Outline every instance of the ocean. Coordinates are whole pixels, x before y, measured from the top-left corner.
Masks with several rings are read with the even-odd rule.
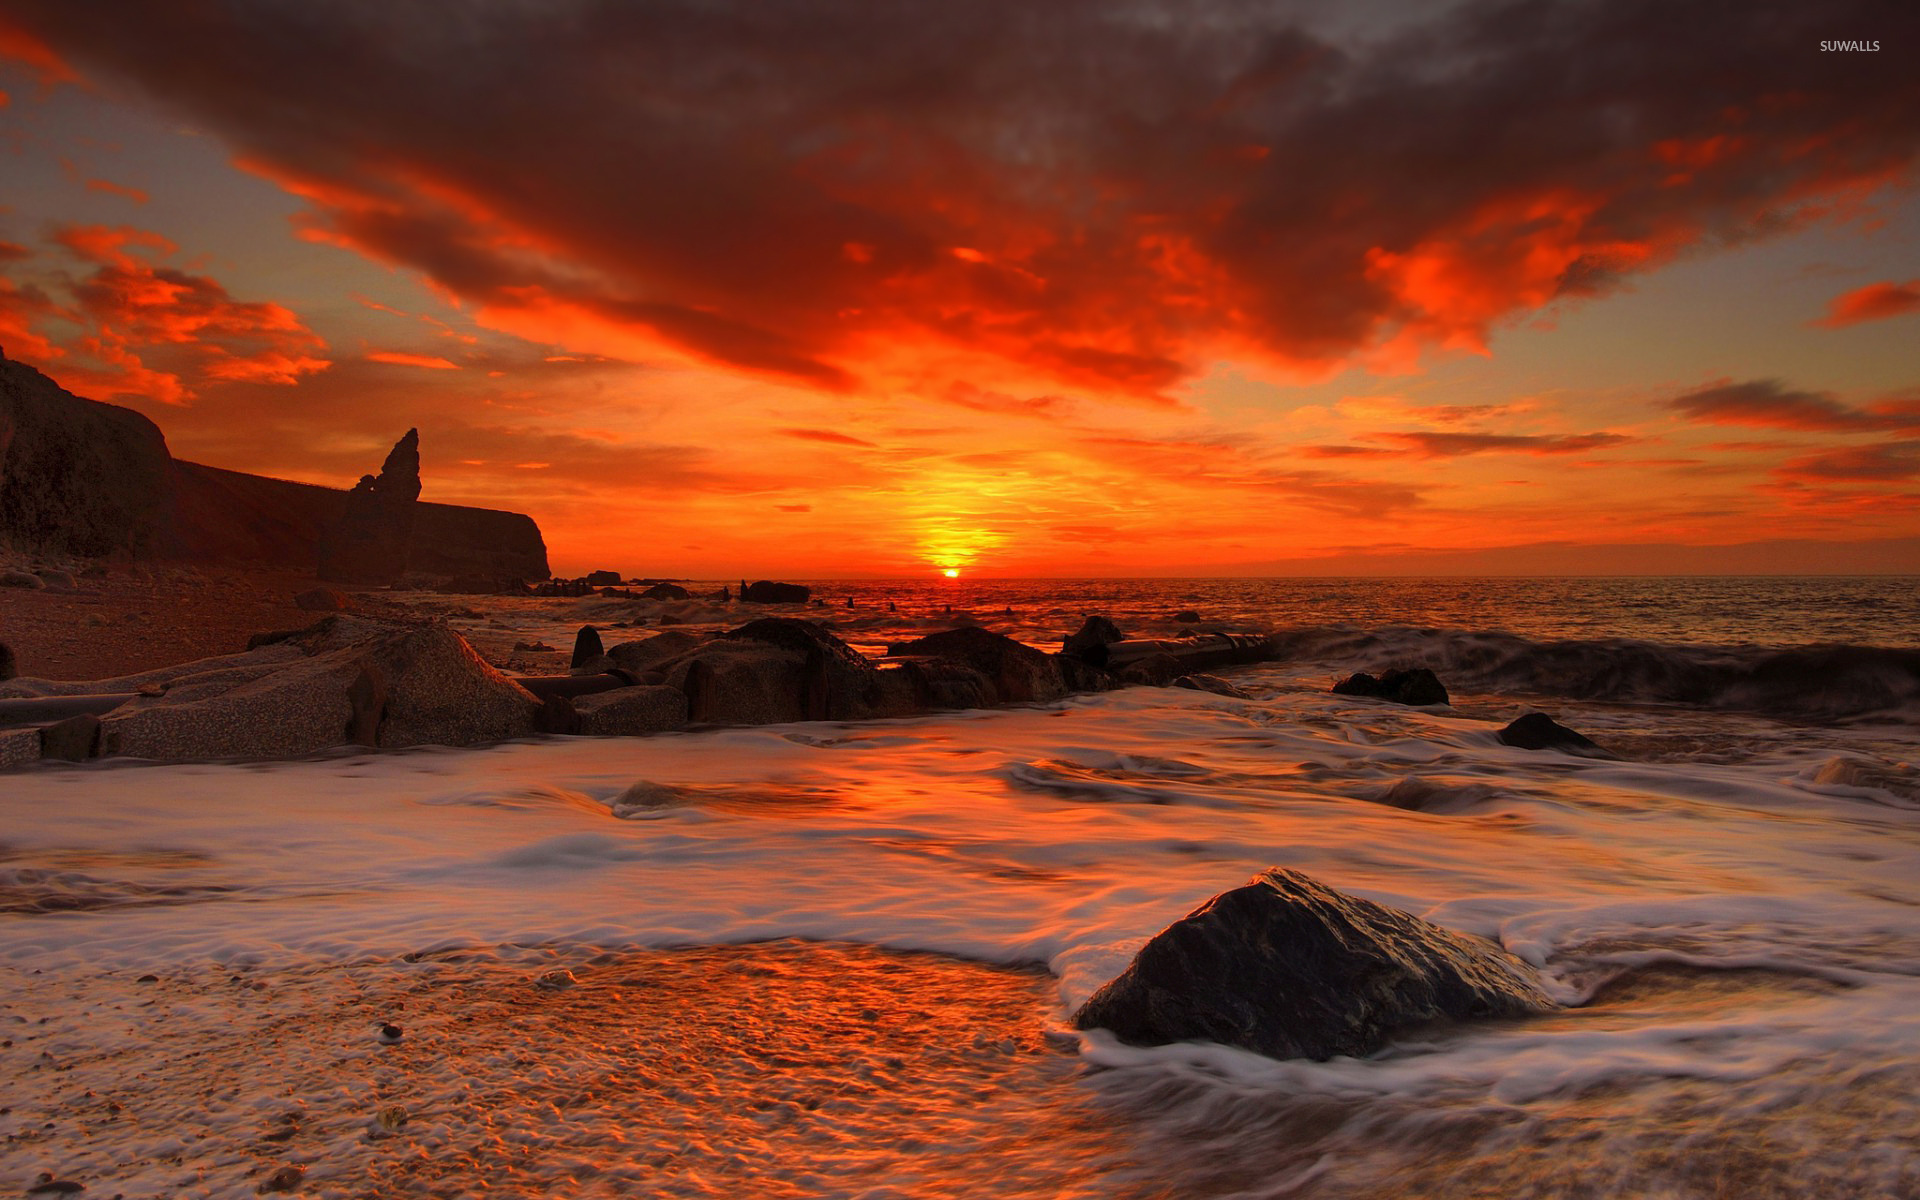
[[[316,1196],[1920,1197],[1920,599],[1913,579],[981,580],[817,582],[813,616],[865,650],[970,620],[1049,648],[1096,611],[1145,638],[1196,628],[1282,633],[1283,659],[1225,672],[1250,698],[1142,686],[1039,705],[881,721],[699,730],[640,739],[551,738],[479,749],[342,754],[293,763],[49,766],[0,778],[0,1176],[82,1182],[88,1195],[256,1196],[263,1188]],[[1213,1045],[1135,1048],[1069,1028],[1070,1012],[1168,922],[1273,864],[1498,943],[1539,969],[1564,1011],[1542,1019],[1424,1031],[1365,1059],[1279,1062]],[[727,628],[761,612],[735,603],[426,598],[489,654],[595,624],[610,643],[660,627]],[[1419,710],[1327,692],[1339,675],[1400,665],[1433,667],[1454,703]],[[1606,760],[1505,747],[1493,732],[1538,708],[1618,754]]]

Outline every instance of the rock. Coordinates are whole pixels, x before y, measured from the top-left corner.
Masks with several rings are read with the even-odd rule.
[[[1008,703],[1055,700],[1068,692],[1059,664],[1053,657],[1006,636],[978,627],[964,627],[889,646],[889,656],[909,656],[941,659],[976,672],[992,686],[992,696],[988,703]]]
[[[384,1044],[395,1044],[404,1039],[404,1032],[402,1028],[392,1023],[382,1023],[376,1034],[377,1040]]]
[[[38,590],[46,587],[45,581],[37,574],[19,570],[7,570],[0,573],[0,586],[30,590]]]
[[[579,718],[578,733],[599,736],[636,736],[679,729],[687,723],[689,710],[688,699],[681,691],[669,686],[634,686],[573,697],[572,705]]]
[[[761,580],[742,587],[740,599],[747,602],[769,604],[782,603],[805,604],[811,596],[811,590],[802,585]]]
[[[418,496],[421,490],[417,429],[411,429],[391,449],[378,476],[364,476],[346,498],[341,514],[319,544],[318,573],[323,580],[389,586],[408,572]]]
[[[304,611],[325,612],[336,612],[349,611],[352,607],[351,602],[345,594],[335,589],[324,587],[316,587],[295,595],[294,600],[296,607]]]
[[[29,727],[0,728],[0,770],[14,769],[40,760],[41,738],[39,729]]]
[[[607,651],[607,658],[614,667],[634,673],[645,672],[702,644],[703,640],[697,636],[677,631],[662,631],[645,638],[618,644]]]
[[[602,639],[594,625],[584,625],[578,630],[570,660],[570,669],[576,671],[585,669],[596,670],[598,662],[605,657]]]
[[[1185,675],[1173,681],[1172,686],[1207,692],[1224,696],[1242,699],[1252,699],[1251,694],[1229,681],[1216,676],[1202,673]]]
[[[102,723],[98,716],[91,714],[79,714],[40,728],[40,759],[85,763],[97,757],[100,748]]]
[[[1187,667],[1177,658],[1170,654],[1161,653],[1134,659],[1118,670],[1116,678],[1124,685],[1143,686],[1167,686],[1176,678],[1187,672]]]
[[[1176,613],[1173,618],[1175,622],[1187,624],[1196,623],[1202,619],[1196,610],[1188,609]]]
[[[1366,673],[1357,673],[1337,682],[1331,690],[1336,694],[1377,698],[1411,706],[1448,705],[1450,701],[1447,691],[1432,671],[1427,668],[1389,670],[1378,678]]]
[[[0,642],[0,681],[5,681],[16,677],[18,673],[16,656],[10,646],[4,642]]]
[[[691,598],[691,594],[687,589],[676,584],[663,582],[651,586],[640,594],[642,598],[652,600],[686,600]]]
[[[625,581],[619,572],[610,570],[597,570],[588,573],[584,578],[587,585],[594,588],[609,587],[617,587]]]
[[[300,1186],[304,1180],[305,1168],[293,1165],[281,1167],[274,1172],[256,1189],[258,1194],[289,1192]]]
[[[74,1195],[85,1191],[85,1186],[77,1181],[58,1179],[47,1173],[42,1173],[35,1184],[26,1189],[26,1195]]]
[[[164,693],[138,696],[104,716],[101,753],[171,760],[292,757],[355,742],[389,748],[431,744],[461,746],[532,735],[540,706],[532,695],[480,659],[467,643],[442,623],[399,626],[335,615],[301,631],[272,636],[248,653],[85,686],[101,691],[131,691],[164,683]]]
[[[1144,1046],[1191,1040],[1223,1043],[1281,1059],[1365,1056],[1381,1048],[1397,1033],[1441,1021],[1520,1017],[1554,1008],[1525,967],[1492,944],[1453,933],[1409,914],[1335,891],[1297,872],[1272,867],[1242,887],[1220,894],[1149,941],[1123,973],[1098,991],[1074,1016],[1076,1028],[1107,1028],[1123,1041]]]
[[[69,591],[76,589],[76,581],[74,576],[66,571],[55,569],[39,569],[37,573],[46,587],[59,590]]]
[[[79,398],[27,365],[0,358],[0,542],[50,556],[102,557],[116,553],[145,553],[164,540],[170,523],[170,458],[164,438],[155,423],[132,410]]]
[[[1530,750],[1558,750],[1572,754],[1595,757],[1615,757],[1610,752],[1576,731],[1559,724],[1546,714],[1539,712],[1529,712],[1516,719],[1498,732],[1495,737],[1505,745]]]
[[[1079,630],[1063,639],[1061,654],[1103,668],[1107,662],[1107,645],[1124,640],[1125,635],[1114,622],[1103,616],[1088,616]]]
[[[473,595],[529,595],[531,590],[523,579],[515,577],[496,577],[484,575],[465,574],[454,576],[437,585],[433,590],[446,594]]]
[[[680,689],[688,699],[688,720],[699,723],[754,724],[827,719],[861,719],[906,711],[897,694],[884,689],[876,666],[815,623],[792,618],[762,618],[718,636],[658,665],[668,683]]]

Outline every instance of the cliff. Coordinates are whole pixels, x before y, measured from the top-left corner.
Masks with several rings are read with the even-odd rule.
[[[93,557],[116,553],[203,562],[268,564],[312,569],[349,519],[351,491],[282,480],[172,459],[159,428],[137,412],[71,395],[46,376],[23,364],[0,358],[0,537],[25,551]],[[546,579],[550,573],[541,532],[531,517],[513,512],[422,502],[407,497],[406,532],[367,582],[389,582],[403,573],[527,580]]]

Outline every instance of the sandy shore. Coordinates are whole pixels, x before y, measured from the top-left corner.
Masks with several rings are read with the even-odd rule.
[[[0,1127],[5,1185],[24,1192],[45,1177],[84,1185],[86,1195],[238,1196],[284,1190],[307,1196],[475,1195],[666,1196],[971,1196],[984,1172],[1000,1196],[1096,1195],[1114,1137],[1091,1094],[1073,1084],[1081,1070],[1071,1046],[1047,1038],[1055,990],[1046,973],[847,945],[790,942],[598,955],[528,950],[514,963],[456,953],[406,960],[272,971],[212,966],[74,977],[0,972]],[[378,1036],[385,1021],[403,1030],[391,1044]]]
[[[271,568],[189,567],[159,564],[111,567],[102,574],[76,577],[75,587],[34,590],[0,586],[0,638],[13,648],[21,675],[57,679],[107,678],[243,650],[252,633],[308,625],[319,615],[298,609],[293,597],[317,585],[313,573]]]

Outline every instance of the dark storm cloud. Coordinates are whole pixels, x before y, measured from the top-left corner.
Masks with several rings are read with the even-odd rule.
[[[1512,312],[1600,291],[1683,250],[1791,228],[1820,194],[1884,180],[1912,166],[1920,77],[1903,54],[1820,55],[1832,29],[1890,31],[1911,23],[1895,2],[1671,4],[1646,0],[1469,3],[1377,35],[1334,38],[1287,4],[980,0],[971,3],[523,0],[457,6],[212,0],[165,6],[129,0],[8,0],[5,16],[90,75],[129,79],[228,140],[249,164],[309,197],[313,233],[425,272],[513,329],[630,329],[706,358],[827,388],[856,387],[872,353],[935,348],[983,353],[1065,383],[1155,394],[1226,350],[1321,366],[1368,347],[1471,343]]]
[[[1920,427],[1920,414],[1909,401],[1887,401],[1864,410],[1847,406],[1828,393],[1793,389],[1774,379],[1720,383],[1664,401],[1662,406],[1704,423],[1790,430],[1833,432],[1859,432]]]

